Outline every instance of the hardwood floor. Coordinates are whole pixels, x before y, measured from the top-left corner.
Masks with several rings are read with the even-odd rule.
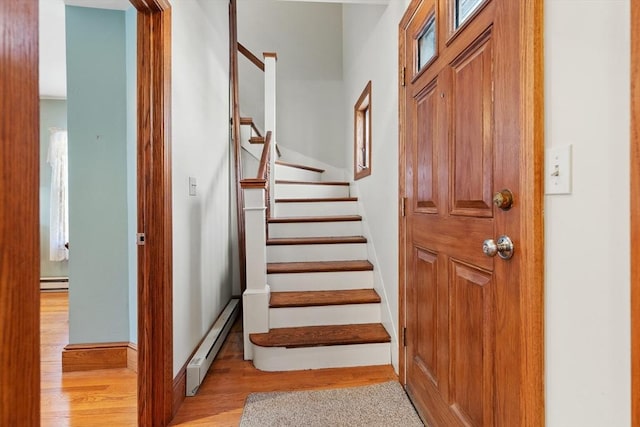
[[[43,293],[41,302],[42,312],[41,342],[42,348],[42,426],[60,427],[65,426],[136,426],[136,374],[126,369],[61,373],[61,353],[68,340],[68,302],[66,293]],[[251,392],[323,389],[347,387],[372,384],[398,379],[390,366],[314,370],[276,373],[257,371],[251,363],[243,360],[242,335],[241,325],[238,321],[234,326],[197,395],[186,399],[171,424],[175,426],[238,426],[245,400]]]
[[[41,427],[90,426],[95,427],[135,426],[137,418],[136,373],[128,369],[117,369],[62,373],[61,356],[63,348],[68,342],[68,292],[42,292],[41,297]]]

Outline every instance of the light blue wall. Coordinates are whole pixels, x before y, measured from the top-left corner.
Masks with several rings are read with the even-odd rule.
[[[129,277],[129,311],[130,341],[137,344],[137,248],[134,236],[137,230],[137,105],[137,11],[131,7],[125,14],[126,38],[126,77],[127,109],[127,182],[128,223]]]
[[[66,6],[68,128],[69,132],[69,211],[70,215],[69,306],[69,343],[82,343],[130,341],[129,316],[129,272],[127,164],[127,102],[125,16],[123,11],[104,10]]]
[[[66,277],[68,274],[68,261],[55,262],[49,260],[50,203],[51,166],[47,163],[47,158],[50,136],[50,128],[54,127],[61,129],[67,129],[67,108],[65,100],[61,100],[41,99],[40,104],[40,249],[40,277]]]

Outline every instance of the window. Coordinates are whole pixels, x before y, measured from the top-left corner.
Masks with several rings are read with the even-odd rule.
[[[359,98],[354,107],[354,179],[357,180],[371,174],[371,81],[369,81]]]
[[[427,24],[417,40],[418,47],[417,52],[417,71],[421,70],[435,57],[436,47],[435,39],[436,35],[435,17],[432,16],[428,21]]]
[[[485,0],[457,0],[455,3],[455,28],[459,28],[478,8]]]

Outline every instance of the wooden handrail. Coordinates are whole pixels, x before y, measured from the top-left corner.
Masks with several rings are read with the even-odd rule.
[[[268,131],[266,135],[265,143],[263,149],[258,169],[257,178],[260,179],[266,179],[268,170],[269,160],[269,156],[271,145],[271,141],[272,131]]]
[[[256,56],[248,49],[239,42],[237,42],[238,51],[243,54],[246,58],[254,64],[261,70],[264,72],[265,68],[264,62],[262,61]]]

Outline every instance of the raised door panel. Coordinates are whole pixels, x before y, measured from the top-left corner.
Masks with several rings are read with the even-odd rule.
[[[415,326],[415,339],[411,343],[410,350],[412,350],[411,355],[415,367],[421,370],[423,375],[437,387],[439,382],[438,359],[438,310],[440,303],[437,290],[438,270],[438,260],[437,255],[416,247],[415,254],[415,298],[410,302]]]
[[[491,31],[487,31],[457,58],[451,65],[451,116],[452,127],[450,136],[451,162],[451,175],[450,202],[452,215],[479,217],[489,217],[493,215],[492,204],[493,158],[493,103],[492,96],[493,84]]]
[[[450,265],[450,295],[449,306],[451,327],[449,340],[451,359],[449,375],[451,379],[449,398],[453,413],[463,425],[476,426],[493,426],[493,420],[494,336],[493,281],[492,274],[469,265],[451,260]]]
[[[437,171],[435,167],[437,163],[438,136],[437,127],[438,120],[437,97],[437,81],[434,81],[416,96],[414,109],[415,113],[416,135],[413,139],[415,143],[413,148],[416,170],[414,174],[416,194],[414,209],[418,212],[425,213],[437,213],[438,187]]]

